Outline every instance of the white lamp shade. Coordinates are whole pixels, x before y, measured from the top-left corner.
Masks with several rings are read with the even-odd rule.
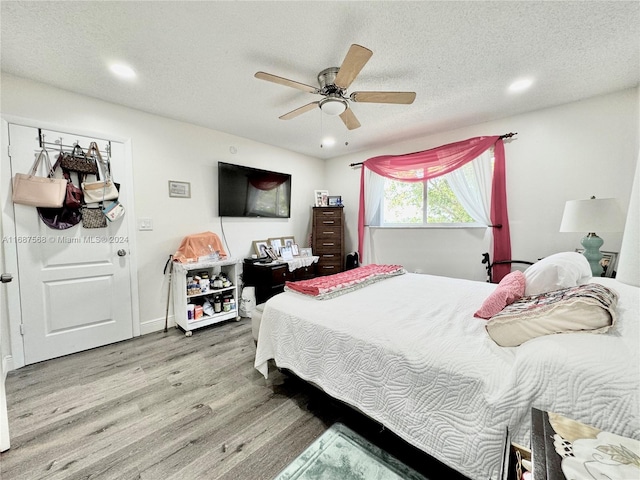
[[[343,113],[346,109],[346,104],[344,100],[333,98],[326,98],[321,101],[319,105],[322,111],[327,114],[333,116],[339,115]]]
[[[593,198],[585,200],[571,200],[566,202],[563,216],[560,228],[560,232],[583,232],[587,233],[606,232],[619,232],[623,231],[624,223],[622,212],[616,200],[612,198],[599,199]]]

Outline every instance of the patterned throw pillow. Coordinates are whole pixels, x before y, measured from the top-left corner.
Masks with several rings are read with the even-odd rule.
[[[616,317],[617,293],[600,284],[590,283],[589,284],[557,290],[538,295],[526,296],[506,307],[490,319],[486,326],[488,334],[499,346],[517,346],[528,340],[544,335],[559,333],[580,332],[604,333],[615,323]]]
[[[505,276],[500,282],[495,290],[483,303],[480,309],[474,313],[475,317],[480,318],[489,319],[501,311],[506,307],[522,297],[525,290],[525,278],[523,273],[519,271],[514,271]]]

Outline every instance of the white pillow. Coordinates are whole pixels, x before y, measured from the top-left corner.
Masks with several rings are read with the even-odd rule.
[[[571,287],[588,283],[592,276],[591,268],[588,261],[582,254],[575,252],[562,252],[544,258],[525,270],[525,296],[536,295],[559,289]]]

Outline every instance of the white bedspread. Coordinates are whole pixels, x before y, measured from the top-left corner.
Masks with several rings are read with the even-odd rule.
[[[407,441],[473,479],[498,478],[506,426],[513,434],[513,440],[528,445],[530,406],[559,412],[591,424],[596,416],[595,426],[623,435],[640,438],[638,414],[638,365],[630,366],[627,345],[615,328],[607,335],[574,334],[543,337],[514,348],[500,348],[485,334],[485,321],[473,317],[473,313],[496,285],[427,275],[406,274],[324,302],[288,291],[267,301],[263,314],[254,366],[267,377],[267,360],[275,359],[276,364],[319,386],[330,395],[355,407],[382,424]],[[563,348],[569,353],[558,355]]]

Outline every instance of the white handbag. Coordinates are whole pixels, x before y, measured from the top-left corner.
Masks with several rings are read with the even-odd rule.
[[[43,148],[37,157],[33,165],[29,174],[24,174],[18,173],[13,177],[12,192],[12,200],[14,203],[38,207],[51,208],[57,208],[62,207],[66,194],[67,180],[63,179],[53,178],[53,171],[47,151]],[[44,177],[36,175],[42,159],[45,159],[48,176]]]
[[[104,180],[91,182],[82,182],[81,187],[83,191],[85,203],[96,203],[108,200],[116,200],[119,195],[118,188],[111,178],[110,166],[109,162],[105,165],[97,145],[95,142],[92,142],[86,156],[93,156],[98,166],[98,170],[103,172]]]

